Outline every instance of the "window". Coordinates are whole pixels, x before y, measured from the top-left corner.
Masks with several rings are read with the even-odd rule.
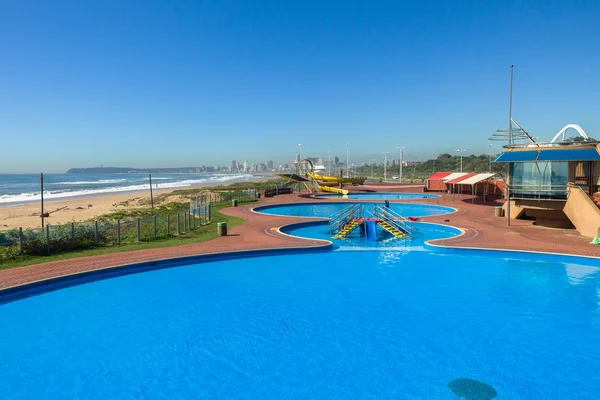
[[[510,163],[510,175],[511,197],[522,198],[561,199],[566,199],[568,178],[568,162],[532,162]]]

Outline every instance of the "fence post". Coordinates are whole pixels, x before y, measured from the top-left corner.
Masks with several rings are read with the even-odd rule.
[[[170,214],[168,214],[167,217],[167,237],[171,236],[170,235]]]
[[[19,255],[22,256],[23,254],[23,230],[21,226],[19,229]]]
[[[49,239],[50,233],[50,225],[47,224],[46,227],[46,237],[47,249],[47,253],[50,254],[50,237]]]
[[[180,216],[178,212],[177,215],[177,234],[180,235]]]
[[[95,224],[95,245],[98,245],[98,222],[96,219]]]
[[[121,231],[121,220],[119,219],[117,219],[117,244],[120,245],[121,239],[120,235]]]
[[[157,236],[157,217],[158,216],[154,215],[153,224],[153,232],[154,240],[156,240]]]
[[[139,217],[137,217],[137,241],[140,242],[141,240],[141,230],[140,232],[141,224],[141,218]]]
[[[71,233],[72,249],[76,248],[75,247],[75,225],[73,221],[71,224]]]
[[[208,207],[208,222],[211,222],[212,221],[211,212],[211,204],[209,204]]]

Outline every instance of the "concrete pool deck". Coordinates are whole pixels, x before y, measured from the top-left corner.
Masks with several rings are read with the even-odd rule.
[[[72,274],[130,264],[190,256],[238,251],[291,248],[316,248],[329,245],[328,241],[294,238],[278,233],[277,228],[287,224],[315,220],[307,218],[264,215],[253,212],[252,208],[264,205],[298,203],[318,203],[326,200],[286,194],[270,198],[263,198],[256,204],[224,209],[223,213],[245,219],[246,223],[229,229],[228,236],[217,238],[209,241],[169,247],[131,251],[70,259],[0,270],[0,289]],[[422,221],[445,224],[463,229],[466,233],[458,237],[436,241],[436,245],[461,248],[478,248],[557,253],[584,256],[600,257],[600,245],[589,245],[590,238],[583,237],[574,230],[541,227],[532,225],[532,221],[512,220],[510,228],[506,226],[506,218],[494,217],[494,207],[502,203],[491,200],[484,205],[480,203],[471,204],[471,195],[453,195],[441,194],[441,198],[411,199],[400,202],[419,203],[446,206],[456,208],[457,213],[421,218]],[[350,189],[354,191],[404,192],[417,193],[422,192],[422,185],[397,185],[367,185]],[[354,203],[360,200],[347,200]]]

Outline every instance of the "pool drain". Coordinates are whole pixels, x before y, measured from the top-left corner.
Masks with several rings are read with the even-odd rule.
[[[466,400],[492,400],[497,396],[497,392],[491,385],[477,380],[465,378],[449,381],[448,386],[451,392],[457,396]]]

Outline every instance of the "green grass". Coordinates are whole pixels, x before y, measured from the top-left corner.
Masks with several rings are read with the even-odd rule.
[[[214,206],[211,211],[212,215],[212,223],[170,238],[117,245],[64,252],[64,253],[41,256],[31,256],[27,255],[12,259],[0,260],[0,269],[5,269],[67,259],[106,254],[138,250],[176,246],[185,244],[208,241],[217,237],[217,222],[227,222],[228,228],[242,224],[245,220],[220,213],[220,209],[230,207],[229,203],[224,205]]]

